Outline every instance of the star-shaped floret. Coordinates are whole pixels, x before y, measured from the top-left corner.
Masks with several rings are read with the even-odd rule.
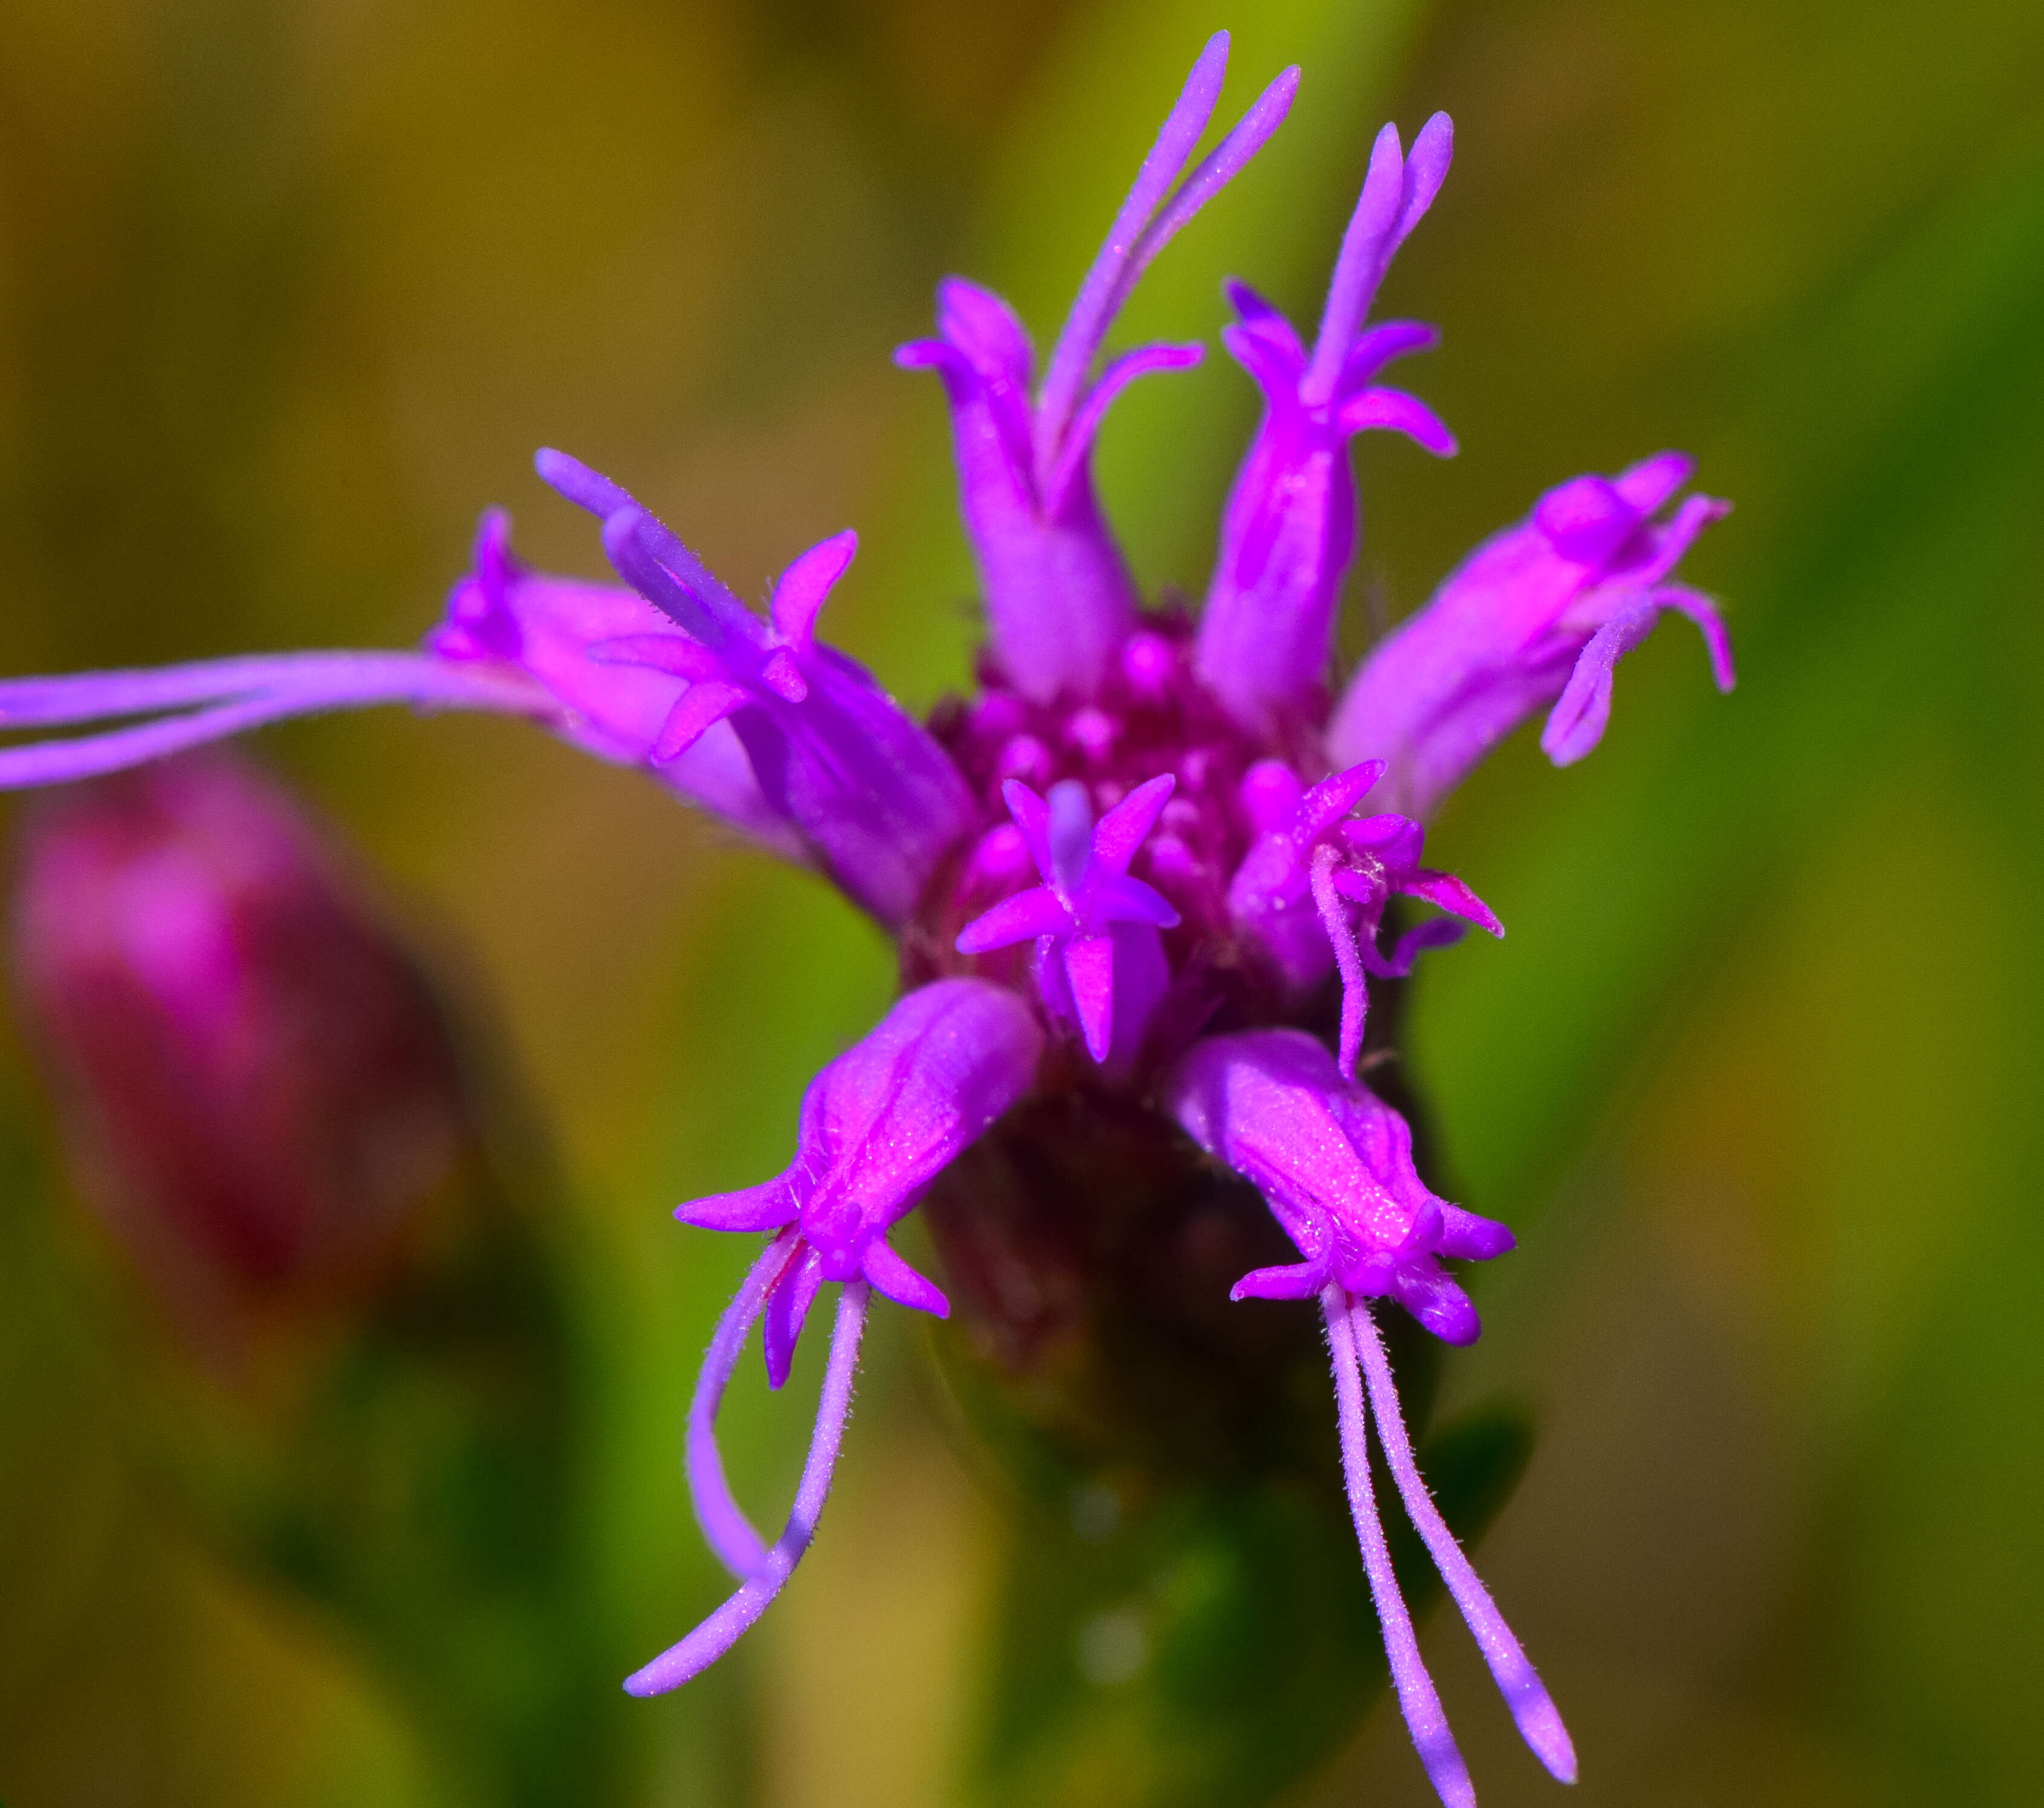
[[[1243,785],[1243,803],[1262,832],[1230,885],[1230,911],[1243,930],[1266,943],[1281,965],[1300,965],[1296,944],[1308,897],[1342,977],[1343,995],[1339,1063],[1343,1077],[1353,1079],[1367,1012],[1367,974],[1386,979],[1406,977],[1421,951],[1458,940],[1470,923],[1501,938],[1504,928],[1494,915],[1459,877],[1420,865],[1425,832],[1418,821],[1393,812],[1355,819],[1349,815],[1384,775],[1383,762],[1362,762],[1303,790],[1289,767],[1273,760],[1251,769]],[[1451,913],[1406,931],[1388,956],[1378,951],[1376,938],[1386,903],[1393,893],[1420,898]]]
[[[1096,1062],[1106,1061],[1113,1036],[1117,953],[1128,953],[1131,937],[1115,934],[1118,926],[1133,927],[1143,944],[1180,922],[1179,914],[1155,888],[1128,875],[1128,866],[1172,793],[1176,779],[1168,773],[1139,785],[1095,823],[1086,786],[1071,779],[1055,785],[1045,800],[1019,781],[1009,781],[1002,793],[1044,883],[1011,896],[968,924],[956,940],[959,952],[982,954],[1034,939],[1039,946],[1039,980],[1053,1015],[1062,1015],[1065,986],[1089,1054]]]

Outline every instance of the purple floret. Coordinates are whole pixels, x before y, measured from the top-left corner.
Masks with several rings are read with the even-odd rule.
[[[1403,157],[1396,127],[1387,125],[1377,139],[1362,192],[1348,228],[1311,356],[1289,321],[1246,284],[1228,286],[1240,323],[1224,331],[1224,343],[1263,390],[1266,408],[1226,508],[1197,649],[1200,674],[1246,726],[1266,731],[1321,707],[1343,580],[1355,551],[1359,511],[1347,440],[1370,428],[1399,431],[1439,456],[1454,452],[1454,439],[1423,402],[1374,380],[1386,363],[1436,344],[1432,328],[1400,321],[1359,329],[1395,251],[1429,207],[1451,160],[1452,129],[1446,114],[1435,114],[1417,135],[1409,158]]]
[[[1307,1299],[1336,1284],[1357,1297],[1390,1296],[1447,1342],[1473,1342],[1481,1327],[1474,1308],[1438,1258],[1489,1259],[1514,1246],[1508,1229],[1437,1198],[1418,1177],[1405,1120],[1360,1083],[1343,1079],[1325,1046],[1300,1030],[1275,1029],[1207,1038],[1195,1045],[1167,1082],[1167,1106],[1196,1142],[1257,1185],[1304,1260],[1299,1265],[1253,1271],[1235,1285],[1236,1299]]]
[[[1557,766],[1573,763],[1594,748],[1605,730],[1616,661],[1645,637],[1665,608],[1689,616],[1703,631],[1719,690],[1729,693],[1735,680],[1729,637],[1711,599],[1669,578],[1702,530],[1730,511],[1728,503],[1701,495],[1687,497],[1665,523],[1654,519],[1688,480],[1692,461],[1670,451],[1635,464],[1614,478],[1582,476],[1546,493],[1527,520],[1491,538],[1463,561],[1431,601],[1374,650],[1345,695],[1327,733],[1330,753],[1346,762],[1381,758],[1389,769],[1374,801],[1424,819],[1502,737],[1537,710],[1553,704],[1541,745]]]
[[[1289,996],[1300,1002],[1334,964],[1343,986],[1338,1063],[1343,1077],[1353,1079],[1366,1025],[1368,973],[1386,980],[1407,977],[1422,950],[1453,944],[1471,923],[1501,938],[1503,926],[1466,885],[1453,875],[1420,866],[1425,832],[1416,821],[1393,813],[1356,820],[1349,815],[1383,775],[1382,762],[1365,762],[1302,792],[1297,777],[1280,761],[1266,761],[1251,769],[1243,782],[1244,805],[1262,831],[1230,884],[1229,904],[1237,926],[1282,975]],[[1379,950],[1376,939],[1385,908],[1393,894],[1420,898],[1462,919],[1434,919],[1406,931],[1388,956]]]
[[[1043,1035],[1028,1008],[1014,993],[979,981],[943,980],[905,996],[871,1033],[820,1073],[803,1099],[795,1159],[780,1176],[756,1187],[695,1200],[676,1209],[682,1223],[711,1230],[774,1233],[720,1322],[698,1379],[689,1419],[688,1464],[692,1499],[711,1547],[742,1581],[739,1591],[692,1633],[627,1680],[631,1692],[652,1695],[680,1685],[717,1658],[758,1618],[801,1560],[820,1511],[850,1405],[851,1381],[870,1292],[942,1317],[950,1310],[942,1292],[890,1249],[885,1237],[933,1178],[1031,1087]],[[786,1382],[795,1345],[820,1288],[828,1281],[843,1287],[816,1426],[794,1508],[781,1537],[768,1547],[731,1495],[715,1438],[717,1412],[753,1323],[762,1318],[769,1379],[777,1389]]]
[[[1333,1356],[1343,1454],[1352,1511],[1401,1707],[1431,1780],[1450,1808],[1473,1808],[1475,1794],[1421,1655],[1387,1549],[1373,1489],[1366,1428],[1373,1415],[1400,1499],[1470,1626],[1527,1743],[1558,1780],[1575,1780],[1573,1746],[1546,1691],[1434,1504],[1412,1454],[1389,1361],[1368,1302],[1388,1296],[1449,1342],[1473,1342],[1480,1328],[1474,1309],[1439,1259],[1489,1260],[1514,1246],[1507,1227],[1436,1198],[1417,1177],[1405,1121],[1362,1085],[1342,1079],[1324,1046],[1297,1031],[1277,1030],[1206,1039],[1181,1062],[1167,1088],[1170,1107],[1196,1142],[1257,1184],[1306,1261],[1293,1266],[1254,1271],[1236,1284],[1235,1298],[1320,1300]]]
[[[1139,786],[1094,824],[1086,788],[1076,780],[1055,785],[1047,802],[1017,781],[1005,787],[1009,808],[1044,884],[1010,896],[967,926],[956,939],[959,952],[974,956],[1029,941],[1035,942],[1037,978],[1046,1009],[1055,1021],[1078,1027],[1093,1061],[1124,1072],[1132,1064],[1169,977],[1159,931],[1178,926],[1180,915],[1155,888],[1128,875],[1128,865],[1170,797],[1175,780],[1168,773]]]
[[[902,346],[896,359],[905,368],[935,368],[943,380],[951,412],[963,516],[978,565],[993,650],[1010,681],[1033,701],[1092,695],[1137,617],[1137,588],[1098,509],[1089,466],[1092,440],[1110,404],[1137,376],[1198,363],[1201,346],[1149,346],[1124,355],[1089,382],[1094,360],[1135,281],[1158,251],[1247,163],[1283,120],[1297,85],[1297,69],[1286,70],[1174,194],[1171,186],[1190,160],[1218,101],[1229,44],[1223,32],[1207,44],[1084,282],[1033,401],[1034,351],[1026,331],[1001,298],[958,278],[939,288],[938,336]]]

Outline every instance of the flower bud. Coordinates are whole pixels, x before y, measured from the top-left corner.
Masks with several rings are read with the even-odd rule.
[[[396,1227],[444,1180],[470,1139],[470,1115],[449,1027],[428,983],[342,857],[282,786],[225,757],[206,754],[54,793],[24,826],[13,930],[21,992],[59,1102],[75,1180],[172,1310],[208,1341],[252,1313],[289,1310],[348,1287],[387,1253]]]

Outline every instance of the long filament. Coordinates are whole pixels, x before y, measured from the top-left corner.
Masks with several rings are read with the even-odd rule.
[[[1399,1589],[1374,1499],[1367,1440],[1367,1418],[1351,1315],[1353,1303],[1345,1288],[1335,1283],[1323,1292],[1322,1305],[1332,1354],[1343,1464],[1351,1512],[1385,1641],[1393,1680],[1403,1715],[1427,1773],[1447,1808],[1475,1808],[1474,1790],[1420,1650],[1410,1616]]]
[[[19,789],[113,772],[295,715],[405,701],[428,707],[471,708],[531,716],[551,708],[545,691],[522,676],[475,671],[428,654],[324,653],[226,660],[147,671],[118,671],[0,683],[0,728],[81,723],[209,701],[210,705],[103,732],[32,743],[0,750],[0,789]]]
[[[870,1288],[862,1278],[847,1282],[840,1296],[816,1426],[790,1518],[781,1536],[765,1553],[763,1564],[726,1601],[682,1640],[627,1679],[624,1686],[629,1694],[644,1697],[666,1692],[690,1680],[721,1656],[758,1620],[799,1563],[812,1539],[829,1488],[851,1401],[852,1388]]]
[[[726,1476],[715,1431],[719,1408],[753,1325],[763,1311],[768,1295],[784,1270],[800,1233],[792,1226],[775,1237],[751,1268],[721,1316],[698,1375],[689,1412],[686,1466],[692,1503],[706,1541],[724,1567],[741,1580],[759,1573],[767,1561],[767,1545],[733,1496]]]
[[[1390,1365],[1379,1332],[1366,1305],[1357,1301],[1350,1311],[1354,1344],[1358,1348],[1380,1438],[1400,1497],[1475,1637],[1527,1744],[1552,1775],[1564,1783],[1577,1780],[1577,1762],[1570,1737],[1544,1686],[1442,1516],[1420,1473],[1402,1416]]]

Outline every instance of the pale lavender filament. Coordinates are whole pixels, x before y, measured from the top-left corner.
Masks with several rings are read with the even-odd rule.
[[[1351,1510],[1368,1580],[1382,1630],[1393,1680],[1407,1726],[1433,1784],[1447,1808],[1475,1808],[1475,1791],[1419,1649],[1412,1622],[1398,1587],[1374,1497],[1367,1438],[1367,1418],[1350,1312],[1354,1302],[1338,1282],[1324,1289],[1321,1302],[1332,1354],[1343,1464]]]
[[[759,1569],[688,1636],[627,1679],[624,1688],[636,1697],[661,1694],[688,1682],[728,1650],[772,1602],[807,1549],[828,1494],[851,1400],[852,1386],[870,1290],[863,1278],[846,1282],[840,1296],[815,1430],[790,1514],[782,1535],[766,1553]]]
[[[1311,364],[1301,387],[1301,397],[1309,407],[1324,404],[1333,397],[1357,331],[1374,300],[1396,248],[1426,209],[1445,175],[1452,150],[1452,128],[1445,114],[1435,114],[1416,133],[1409,157],[1401,156],[1396,125],[1384,125],[1374,144],[1365,183],[1344,238],[1324,310]]]
[[[1285,118],[1297,90],[1301,72],[1297,65],[1287,68],[1268,86],[1238,123],[1182,183],[1152,223],[1142,232],[1117,282],[1106,314],[1109,321],[1117,313],[1144,271],[1170,240],[1245,168]]]
[[[1573,1783],[1577,1779],[1577,1763],[1571,1741],[1551,1699],[1437,1508],[1419,1472],[1398,1402],[1395,1383],[1381,1338],[1366,1305],[1358,1301],[1350,1309],[1354,1342],[1359,1350],[1382,1447],[1408,1513],[1418,1529],[1473,1633],[1527,1745],[1557,1780]]]
[[[1163,125],[1086,277],[1051,356],[1039,398],[1035,453],[1039,470],[1050,467],[1117,303],[1125,268],[1136,250],[1140,236],[1206,129],[1219,98],[1228,54],[1229,36],[1223,30],[1208,40]]]
[[[717,1411],[751,1330],[800,1237],[798,1229],[792,1226],[776,1236],[752,1267],[719,1321],[698,1376],[690,1410],[686,1445],[686,1472],[692,1502],[705,1537],[725,1568],[742,1580],[759,1574],[767,1561],[767,1546],[729,1490],[716,1435]]]
[[[1314,850],[1310,870],[1310,886],[1316,906],[1334,950],[1343,990],[1339,1038],[1338,1070],[1344,1079],[1353,1080],[1363,1036],[1368,1006],[1367,985],[1356,931],[1350,922],[1347,905],[1334,889],[1333,873],[1341,858],[1339,849],[1324,843]]]
[[[327,653],[193,664],[156,674],[125,671],[29,681],[12,695],[0,685],[0,727],[84,721],[225,696],[232,701],[128,727],[0,750],[0,789],[64,781],[118,770],[294,715],[401,701],[531,715],[548,713],[552,708],[544,689],[521,675],[474,671],[425,654]]]

